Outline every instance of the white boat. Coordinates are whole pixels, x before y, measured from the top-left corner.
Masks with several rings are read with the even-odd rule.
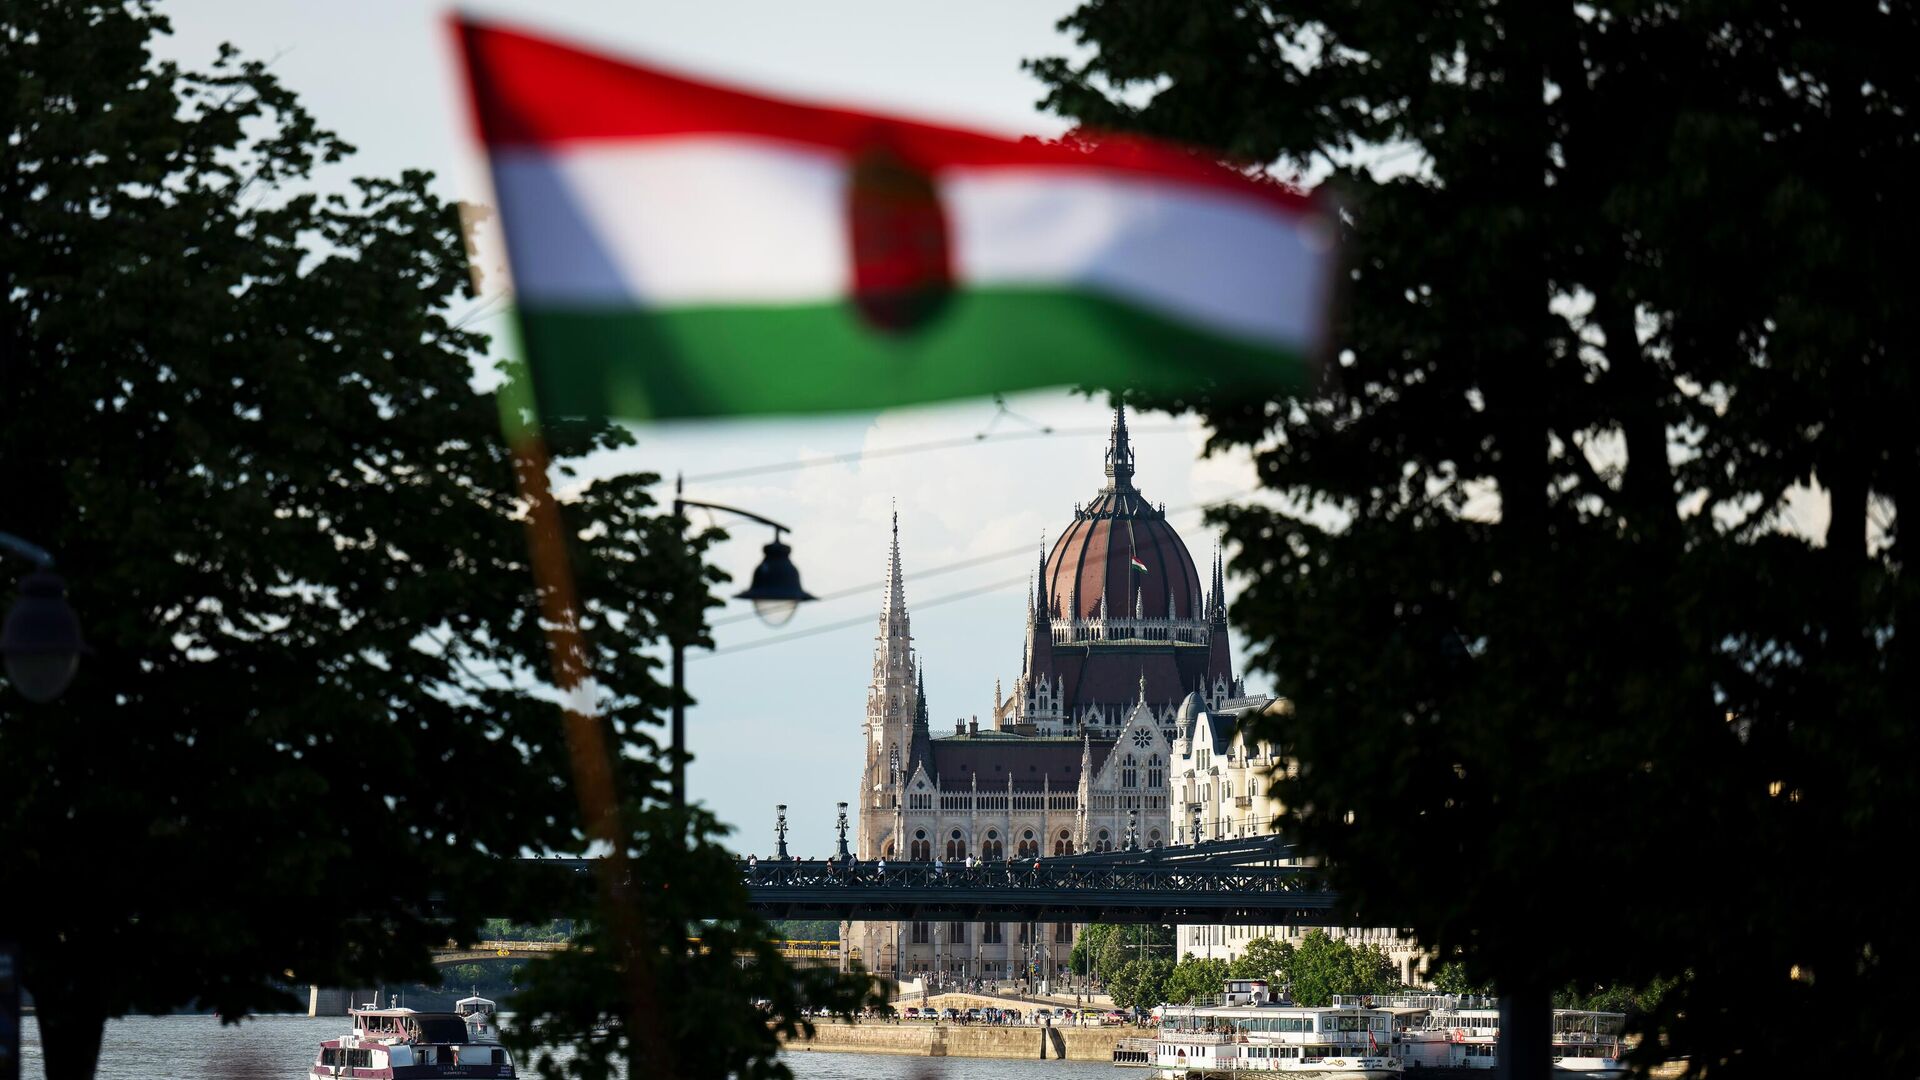
[[[1552,1048],[1555,1073],[1595,1080],[1620,1080],[1628,1075],[1629,1069],[1623,1062],[1622,1036],[1625,1029],[1625,1013],[1581,1010],[1554,1010]]]
[[[1167,1005],[1161,1007],[1161,1030],[1155,1046],[1154,1067],[1158,1080],[1223,1080],[1255,1076],[1289,1077],[1304,1080],[1397,1080],[1403,1076],[1403,1064],[1392,1052],[1392,1016],[1386,1010],[1354,1006],[1298,1007],[1272,999],[1265,980],[1229,980],[1218,1004],[1189,1006]]]
[[[1496,1003],[1435,997],[1423,1005],[1401,1005],[1401,998],[1386,1007],[1396,1016],[1396,1053],[1405,1064],[1408,1077],[1430,1078],[1463,1074],[1490,1074],[1496,1068],[1499,1015]]]
[[[1498,1064],[1499,1010],[1496,999],[1427,993],[1374,999],[1336,998],[1337,1002],[1369,1004],[1387,1010],[1393,1017],[1393,1052],[1404,1063],[1406,1080],[1441,1080],[1491,1074]],[[1625,1014],[1616,1012],[1553,1010],[1552,1065],[1555,1074],[1573,1080],[1622,1080],[1630,1071],[1622,1060]]]
[[[441,1078],[513,1078],[517,1075],[509,1052],[500,1045],[475,1042],[466,1020],[455,1012],[423,1012],[397,1007],[383,1009],[369,1005],[348,1010],[353,1026],[349,1035],[323,1042],[309,1073],[310,1080],[331,1080],[350,1077],[354,1080],[437,1080]]]
[[[455,1002],[454,1011],[465,1020],[473,1043],[494,1044],[500,1042],[496,1016],[497,1008],[495,1001],[478,996],[477,992],[473,995]]]

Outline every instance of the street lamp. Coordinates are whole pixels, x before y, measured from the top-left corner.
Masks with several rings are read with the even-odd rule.
[[[9,681],[26,699],[38,703],[50,702],[62,694],[75,676],[80,656],[88,650],[81,635],[78,618],[67,601],[64,580],[51,570],[55,559],[43,549],[11,534],[0,533],[0,549],[31,561],[36,568],[21,579],[18,597],[0,629],[0,652]]]
[[[816,599],[801,587],[799,573],[790,560],[791,549],[780,540],[782,534],[791,528],[741,508],[685,499],[681,477],[676,477],[673,516],[684,524],[686,510],[691,507],[736,514],[774,529],[774,541],[763,548],[763,560],[755,569],[751,587],[736,596],[753,602],[756,613],[769,626],[778,627],[790,620],[800,603]],[[673,804],[676,809],[685,808],[684,741],[685,713],[684,702],[685,644],[675,639],[672,649],[672,708],[671,731],[672,765],[671,783]]]

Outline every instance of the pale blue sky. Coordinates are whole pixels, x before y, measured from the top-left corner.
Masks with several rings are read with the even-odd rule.
[[[1014,398],[1016,411],[1071,433],[728,480],[689,481],[688,497],[743,506],[792,526],[791,545],[808,589],[818,594],[879,582],[884,570],[888,514],[898,503],[908,596],[936,730],[989,710],[996,677],[1010,685],[1019,668],[1024,618],[1022,585],[1043,536],[1055,537],[1100,486],[1107,407],[1053,391]],[[1052,27],[1073,5],[1055,0],[971,0],[964,2],[675,3],[577,2],[468,4],[465,10],[758,88],[1020,133],[1056,134],[1064,125],[1033,108],[1041,89],[1019,67],[1021,59],[1073,49]],[[317,116],[361,152],[322,182],[427,167],[450,198],[485,198],[479,163],[466,143],[445,28],[447,5],[409,0],[168,0],[177,35],[161,51],[190,64],[205,65],[223,40],[266,60]],[[687,682],[700,703],[689,712],[689,793],[739,829],[733,845],[741,851],[770,851],[773,804],[787,802],[795,851],[823,855],[831,848],[833,804],[855,794],[873,624],[732,652],[774,634],[747,617],[717,626],[721,654],[692,656]],[[698,477],[728,470],[973,435],[994,421],[993,405],[978,400],[939,407],[821,419],[648,426],[636,451],[592,464],[595,471],[645,470]],[[1199,461],[1197,425],[1148,416],[1137,421],[1140,486],[1171,509],[1243,494],[1255,486],[1245,458]],[[794,634],[877,613],[878,592],[806,606],[784,632]],[[715,558],[742,583],[758,560],[765,530],[742,523]],[[1211,545],[1196,511],[1172,517],[1199,560]],[[915,581],[915,573],[1024,546],[1026,553]],[[921,610],[925,601],[976,590],[979,595]],[[500,326],[495,304],[478,322],[484,330]],[[716,619],[744,617],[748,606],[736,601]],[[996,432],[1021,426],[1002,418]]]

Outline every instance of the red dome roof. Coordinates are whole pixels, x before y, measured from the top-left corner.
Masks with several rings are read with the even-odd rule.
[[[1073,523],[1057,541],[1046,560],[1043,576],[1048,612],[1055,617],[1098,618],[1104,597],[1110,618],[1150,617],[1202,620],[1204,599],[1196,564],[1178,534],[1166,523],[1164,510],[1149,504],[1133,486],[1133,455],[1128,440],[1123,411],[1117,408],[1106,463],[1107,485],[1093,502],[1077,509]]]

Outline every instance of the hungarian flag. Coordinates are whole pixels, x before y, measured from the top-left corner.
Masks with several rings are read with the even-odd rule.
[[[805,105],[730,89],[483,23],[456,21],[470,82],[474,123],[487,153],[504,230],[526,356],[542,413],[643,418],[865,409],[1062,384],[1182,391],[1210,382],[1273,389],[1299,385],[1326,326],[1332,228],[1326,208],[1304,194],[1172,146],[1122,137],[1056,142],[1013,140],[871,113]]]
[[[1148,572],[1147,566],[1135,557],[1130,557],[1131,568],[1144,574]]]

